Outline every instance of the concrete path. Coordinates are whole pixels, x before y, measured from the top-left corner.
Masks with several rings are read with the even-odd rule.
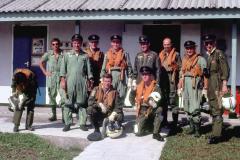
[[[107,160],[121,160],[125,159],[132,160],[158,160],[160,157],[162,148],[166,142],[160,142],[156,140],[152,139],[152,135],[148,135],[143,137],[136,137],[133,133],[134,116],[134,112],[130,110],[130,111],[125,112],[125,127],[124,134],[120,139],[115,139],[105,138],[104,140],[96,142],[92,142],[88,141],[86,137],[93,132],[93,129],[85,132],[81,131],[76,123],[75,124],[76,120],[74,120],[75,125],[71,126],[71,130],[67,132],[62,132],[63,125],[60,118],[61,116],[61,112],[58,108],[58,116],[59,120],[56,122],[50,122],[47,120],[50,116],[50,108],[35,108],[35,117],[33,126],[36,130],[32,132],[24,130],[25,125],[25,111],[22,117],[20,128],[20,133],[32,133],[40,136],[61,147],[66,148],[77,147],[83,150],[74,160],[100,160],[98,159]],[[9,112],[5,106],[0,106],[0,132],[7,132],[11,133],[13,129],[13,124],[11,121],[13,114],[12,112]],[[168,132],[168,130],[164,129],[161,135],[166,135]]]

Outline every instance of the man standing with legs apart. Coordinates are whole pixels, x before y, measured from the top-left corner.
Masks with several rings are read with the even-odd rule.
[[[207,66],[206,73],[205,71],[205,76],[208,77],[208,86],[207,95],[209,102],[210,108],[210,112],[212,116],[212,133],[208,140],[209,145],[210,144],[214,144],[220,142],[222,134],[222,130],[223,120],[222,116],[223,112],[222,103],[222,96],[226,93],[228,92],[227,87],[227,83],[229,76],[229,68],[226,57],[225,57],[224,53],[220,50],[216,49],[216,36],[214,35],[209,34],[202,37],[203,42],[208,55]]]
[[[176,49],[172,47],[172,43],[171,39],[167,37],[168,38],[164,38],[163,43],[163,49],[160,53],[159,56],[161,63],[162,67],[160,79],[161,82],[160,85],[163,95],[166,95],[166,100],[167,100],[164,104],[167,106],[163,108],[166,109],[163,113],[164,113],[164,119],[163,123],[167,123],[167,113],[168,105],[170,105],[172,112],[173,123],[172,124],[172,133],[176,133],[177,131],[178,116],[178,112],[179,108],[176,104],[176,95],[179,73],[181,66],[181,59],[180,55],[176,50]]]
[[[64,56],[60,71],[61,81],[61,85],[62,87],[65,91],[67,96],[67,100],[65,101],[64,110],[64,117],[65,125],[63,129],[63,131],[68,131],[70,130],[70,126],[72,122],[72,114],[73,110],[78,110],[80,130],[87,131],[88,129],[86,126],[86,122],[87,116],[86,112],[88,95],[88,87],[87,83],[93,83],[92,77],[93,78],[91,70],[89,58],[87,54],[81,50],[81,46],[83,40],[81,36],[82,35],[76,34],[72,36],[72,45],[73,49],[68,52],[64,54]]]
[[[185,54],[182,62],[182,66],[180,74],[180,78],[179,82],[178,87],[183,90],[184,98],[183,102],[184,104],[184,110],[187,114],[189,120],[190,128],[187,133],[190,134],[194,134],[195,137],[200,137],[201,114],[200,109],[200,102],[202,98],[202,92],[203,88],[206,88],[206,82],[204,85],[203,73],[203,69],[206,68],[206,61],[203,57],[196,53],[196,46],[195,42],[191,41],[186,41],[184,44],[185,50]]]
[[[51,106],[52,110],[52,115],[49,119],[49,121],[56,121],[57,119],[56,109],[57,105],[56,99],[58,92],[62,92],[60,90],[60,68],[63,57],[63,53],[61,49],[60,48],[60,40],[57,38],[53,38],[51,41],[51,46],[52,50],[50,50],[43,55],[41,59],[39,64],[40,68],[44,74],[47,78],[47,83],[49,99],[49,102]],[[62,106],[62,99],[61,100],[61,104]],[[61,99],[62,98],[62,94],[59,95],[61,95]],[[63,107],[63,106],[60,107],[64,108]]]

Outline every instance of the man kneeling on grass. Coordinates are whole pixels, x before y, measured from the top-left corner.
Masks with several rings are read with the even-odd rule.
[[[121,123],[123,120],[123,114],[122,107],[118,92],[112,86],[112,75],[110,74],[105,74],[103,77],[103,81],[98,86],[93,89],[91,93],[88,101],[88,105],[87,112],[90,116],[91,121],[94,128],[95,129],[93,133],[88,136],[88,140],[95,141],[100,140],[106,136],[107,135],[112,138],[117,138],[122,132],[122,127]],[[100,131],[100,127],[103,124],[102,134]],[[106,132],[105,128],[106,126],[107,130]],[[104,119],[104,124],[103,122]]]
[[[137,117],[136,124],[134,128],[134,129],[136,136],[143,136],[146,128],[153,124],[153,139],[155,139],[159,141],[164,141],[164,139],[160,134],[160,128],[162,120],[163,120],[161,102],[162,104],[161,96],[161,92],[160,88],[157,83],[154,79],[153,72],[152,68],[151,68],[147,66],[144,66],[140,68],[140,72],[142,76],[142,79],[140,83],[136,86],[132,86],[132,90],[131,92],[130,99],[133,105],[134,100],[137,107]]]

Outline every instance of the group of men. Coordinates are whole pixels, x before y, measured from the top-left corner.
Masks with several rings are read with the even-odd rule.
[[[69,131],[72,121],[72,113],[77,111],[80,129],[84,131],[88,130],[86,123],[88,114],[95,131],[89,136],[89,139],[95,140],[94,136],[105,135],[100,131],[100,127],[106,119],[108,122],[108,130],[112,131],[121,130],[124,117],[123,111],[124,101],[126,97],[127,88],[131,90],[129,98],[133,106],[136,106],[136,119],[135,132],[136,136],[143,136],[149,130],[153,130],[153,138],[159,141],[164,141],[164,139],[160,134],[160,130],[162,126],[167,124],[167,114],[168,106],[172,107],[172,115],[173,121],[171,125],[171,133],[176,133],[178,130],[178,113],[179,109],[176,100],[177,95],[183,97],[184,111],[187,113],[190,125],[189,134],[194,134],[195,137],[200,137],[200,127],[201,123],[200,104],[203,95],[207,95],[213,120],[212,136],[209,137],[208,143],[218,143],[220,139],[223,121],[222,116],[223,110],[220,103],[220,97],[227,92],[227,82],[229,75],[229,71],[227,61],[222,51],[216,49],[216,37],[213,35],[205,35],[202,39],[208,55],[207,62],[202,55],[196,52],[196,44],[192,41],[187,41],[184,43],[185,53],[182,61],[180,55],[173,46],[171,39],[167,37],[163,40],[163,49],[159,54],[150,50],[150,39],[146,36],[139,36],[140,51],[136,56],[133,67],[132,67],[129,54],[121,47],[122,37],[118,35],[114,35],[110,37],[110,49],[104,54],[98,47],[99,39],[99,35],[91,35],[88,37],[89,43],[88,47],[81,49],[83,38],[78,34],[72,35],[72,49],[64,52],[60,49],[61,41],[55,37],[51,42],[52,49],[43,55],[39,66],[47,78],[47,84],[49,97],[52,108],[52,115],[49,119],[51,122],[57,120],[56,107],[57,106],[56,97],[59,91],[61,97],[60,106],[61,104],[64,126],[63,131]],[[14,122],[15,126],[14,131],[18,131],[19,122]],[[32,125],[27,124],[27,128]]]

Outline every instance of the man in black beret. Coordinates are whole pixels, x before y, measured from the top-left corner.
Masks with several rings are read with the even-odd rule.
[[[211,34],[207,34],[209,35],[204,35],[202,38],[203,43],[209,57],[208,56],[207,64],[207,68],[205,74],[205,75],[208,79],[207,96],[209,101],[210,109],[210,113],[212,117],[212,133],[208,140],[209,145],[210,144],[214,144],[220,142],[222,134],[222,130],[223,120],[222,116],[223,112],[222,104],[220,104],[222,96],[228,91],[227,87],[227,83],[229,76],[229,68],[227,60],[222,50],[216,49],[216,36]]]
[[[98,48],[99,40],[100,39],[98,35],[93,34],[88,37],[89,43],[89,47],[86,48],[85,51],[88,54],[90,61],[92,69],[93,77],[94,81],[93,86],[89,86],[89,90],[91,90],[94,88],[92,87],[98,86],[98,85],[100,81],[100,74],[103,62],[104,56],[103,51],[102,53],[99,47]]]

